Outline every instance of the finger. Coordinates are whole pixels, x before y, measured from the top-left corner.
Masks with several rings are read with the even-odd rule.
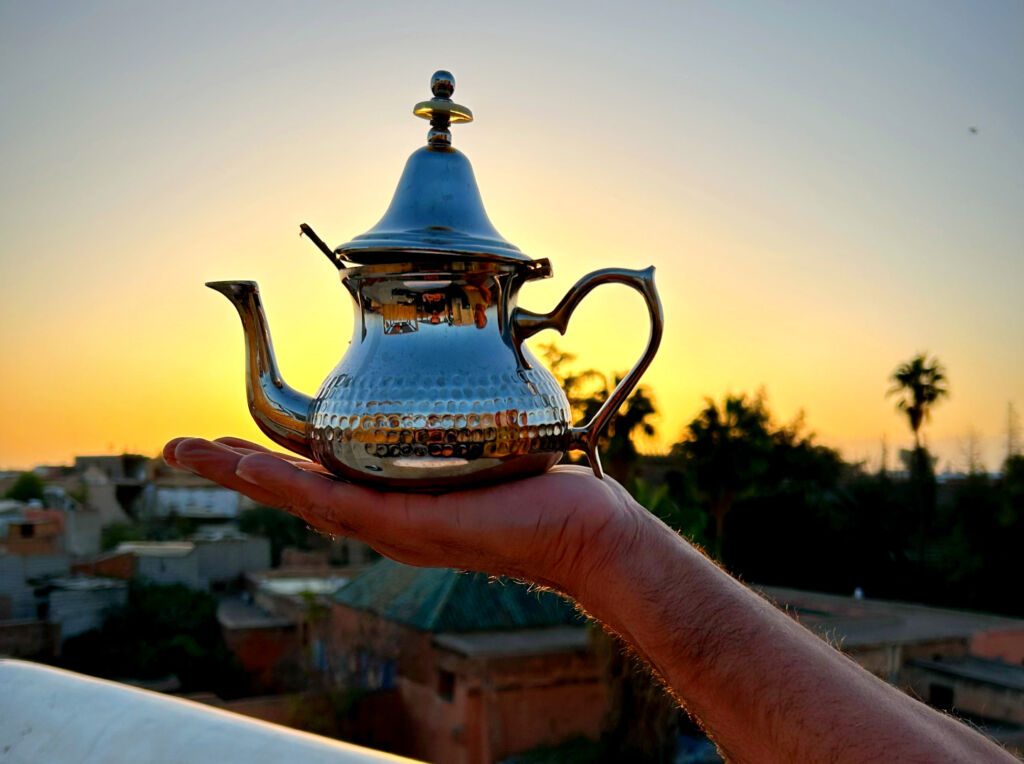
[[[339,482],[327,476],[314,474],[302,470],[300,466],[277,458],[265,452],[255,451],[239,460],[236,472],[241,478],[275,494],[288,497],[289,505],[285,509],[323,532],[354,537],[367,543],[388,557],[412,565],[443,564],[443,559],[424,550],[427,543],[422,534],[411,532],[391,533],[384,520],[388,513],[388,495],[370,489]]]
[[[381,529],[382,507],[388,502],[386,495],[370,489],[334,480],[322,474],[304,470],[294,464],[265,453],[252,453],[242,457],[235,470],[239,477],[276,495],[289,498],[291,511],[300,511],[305,519],[328,531],[352,535],[370,535]]]
[[[177,466],[214,481],[223,486],[237,491],[262,504],[281,507],[288,503],[282,497],[262,487],[254,485],[239,477],[236,473],[237,464],[244,457],[228,447],[198,438],[183,438],[178,440],[173,450],[173,458]]]
[[[162,454],[164,459],[167,464],[173,467],[180,468],[174,456],[174,452],[178,444],[188,439],[187,437],[179,437],[171,440],[165,445]]]
[[[322,465],[295,454],[284,452],[272,451],[259,445],[240,438],[228,437],[221,437],[212,442],[227,446],[242,456],[253,454],[267,454],[288,461],[301,469],[326,474],[330,474]]]
[[[237,469],[239,476],[278,495],[290,498],[291,510],[323,530],[354,536],[373,545],[385,546],[436,564],[440,561],[458,566],[479,557],[481,552],[494,546],[497,537],[494,531],[516,526],[515,509],[523,496],[491,488],[441,495],[382,492],[300,470],[294,465],[265,454],[251,454],[242,458]],[[526,525],[531,528],[536,524],[530,520]]]
[[[257,443],[233,436],[226,436],[215,439],[213,442],[218,443],[232,447],[238,447],[260,452],[270,453],[269,449]]]
[[[282,458],[295,463],[309,463],[308,459],[293,453],[277,451],[273,451],[261,445],[243,439],[230,436],[218,438],[212,442],[221,444],[245,452],[270,454],[277,457]]]

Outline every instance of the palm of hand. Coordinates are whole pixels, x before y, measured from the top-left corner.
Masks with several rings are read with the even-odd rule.
[[[168,443],[163,452],[168,464],[199,474],[264,504],[288,510],[322,532],[359,538],[387,556],[409,565],[458,568],[512,576],[551,586],[577,596],[594,568],[601,565],[608,554],[621,554],[637,534],[637,507],[615,481],[596,479],[588,468],[561,465],[544,474],[509,483],[437,495],[382,492],[333,479],[319,465],[290,455],[274,454],[251,442],[229,437],[210,442],[199,438],[179,438]]]

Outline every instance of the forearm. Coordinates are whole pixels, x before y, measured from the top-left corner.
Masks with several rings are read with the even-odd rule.
[[[651,664],[683,704],[694,714],[733,761],[986,761],[1012,758],[981,735],[916,701],[874,677],[735,580],[659,522],[643,519],[632,555],[608,555],[609,563],[579,587],[580,603],[596,617],[610,625]]]

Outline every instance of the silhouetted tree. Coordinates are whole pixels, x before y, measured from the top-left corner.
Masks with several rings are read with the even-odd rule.
[[[1008,460],[1020,454],[1021,445],[1021,432],[1020,420],[1011,401],[1007,405],[1006,446],[1006,452],[1005,459]]]
[[[705,399],[705,407],[687,427],[684,439],[672,447],[672,454],[680,459],[698,499],[704,503],[714,521],[714,556],[721,560],[725,518],[737,500],[750,494],[768,468],[772,441],[770,433],[770,417],[766,408],[763,393],[750,399],[743,395],[727,395],[720,406],[710,398]]]
[[[937,358],[928,359],[926,353],[917,355],[897,368],[890,377],[893,385],[886,395],[899,395],[903,396],[897,403],[897,409],[906,413],[914,436],[915,450],[921,449],[919,433],[922,423],[930,419],[931,408],[942,398],[949,394],[945,372]]]
[[[5,495],[6,498],[18,501],[27,502],[34,499],[42,500],[44,484],[41,478],[31,472],[22,472],[18,477],[15,482]]]
[[[258,506],[244,511],[239,515],[238,522],[239,529],[248,534],[265,537],[270,541],[271,551],[271,563],[273,567],[279,567],[284,547],[292,547],[307,550],[326,546],[326,542],[301,519],[276,508],[262,506]]]
[[[906,414],[914,436],[914,449],[906,460],[911,479],[912,503],[917,519],[917,558],[919,562],[925,557],[931,525],[934,520],[936,499],[936,489],[932,459],[920,441],[920,429],[924,421],[929,420],[932,407],[942,398],[949,394],[945,371],[937,358],[929,359],[926,353],[920,353],[894,371],[890,378],[893,384],[887,395],[901,395],[896,408]]]
[[[632,489],[636,479],[636,473],[640,458],[634,439],[639,433],[652,438],[656,433],[656,428],[650,420],[657,416],[656,404],[649,388],[639,384],[628,397],[599,439],[599,446],[606,472],[628,488]],[[584,422],[595,415],[624,375],[615,374],[614,383],[598,391],[583,402]]]
[[[657,432],[651,420],[657,416],[656,404],[652,393],[648,387],[639,384],[633,391],[618,411],[601,437],[599,443],[605,471],[628,488],[633,486],[640,457],[633,439],[640,433],[652,438]],[[575,360],[574,354],[563,352],[553,343],[541,347],[545,362],[564,390],[577,423],[589,421],[605,402],[624,375],[615,374],[611,381],[602,373],[592,369],[574,373],[570,367]]]
[[[597,407],[593,407],[591,402],[596,396],[600,396],[607,388],[607,379],[603,374],[593,369],[589,369],[578,372],[574,371],[572,367],[576,360],[576,355],[562,350],[554,343],[538,346],[545,364],[565,393],[575,422],[581,422],[588,418]]]
[[[103,527],[101,533],[101,549],[105,551],[114,549],[120,544],[124,542],[147,540],[147,536],[144,529],[140,524],[121,522],[109,524]]]
[[[248,680],[237,661],[226,645],[217,616],[218,602],[212,595],[180,585],[152,585],[133,582],[130,586],[126,606],[109,611],[100,628],[82,633],[67,640],[57,661],[58,665],[99,677],[114,678],[156,679],[176,675],[185,691],[211,690],[226,698],[244,693]]]

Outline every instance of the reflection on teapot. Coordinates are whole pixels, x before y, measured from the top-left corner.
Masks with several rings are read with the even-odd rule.
[[[432,121],[427,145],[411,155],[387,213],[373,229],[331,252],[305,224],[302,228],[339,268],[342,282],[354,301],[354,335],[348,351],[312,399],[285,384],[278,370],[257,286],[249,281],[213,282],[207,285],[226,295],[239,312],[245,330],[248,406],[259,427],[276,443],[319,462],[336,475],[352,481],[405,490],[444,490],[544,472],[572,448],[585,451],[597,476],[602,475],[597,449],[598,437],[648,367],[661,340],[662,316],[651,267],[643,271],[604,269],[582,278],[550,314],[533,313],[516,306],[522,284],[552,275],[549,261],[529,258],[501,237],[486,217],[469,161],[450,146],[449,122],[472,120],[471,111],[450,101],[455,82],[447,72],[437,72],[432,82],[435,99],[418,104],[413,112]],[[603,283],[623,283],[642,293],[651,315],[651,334],[644,354],[589,423],[573,427],[568,401],[554,378],[523,345],[525,339],[548,327],[564,332],[574,308],[591,289]]]

